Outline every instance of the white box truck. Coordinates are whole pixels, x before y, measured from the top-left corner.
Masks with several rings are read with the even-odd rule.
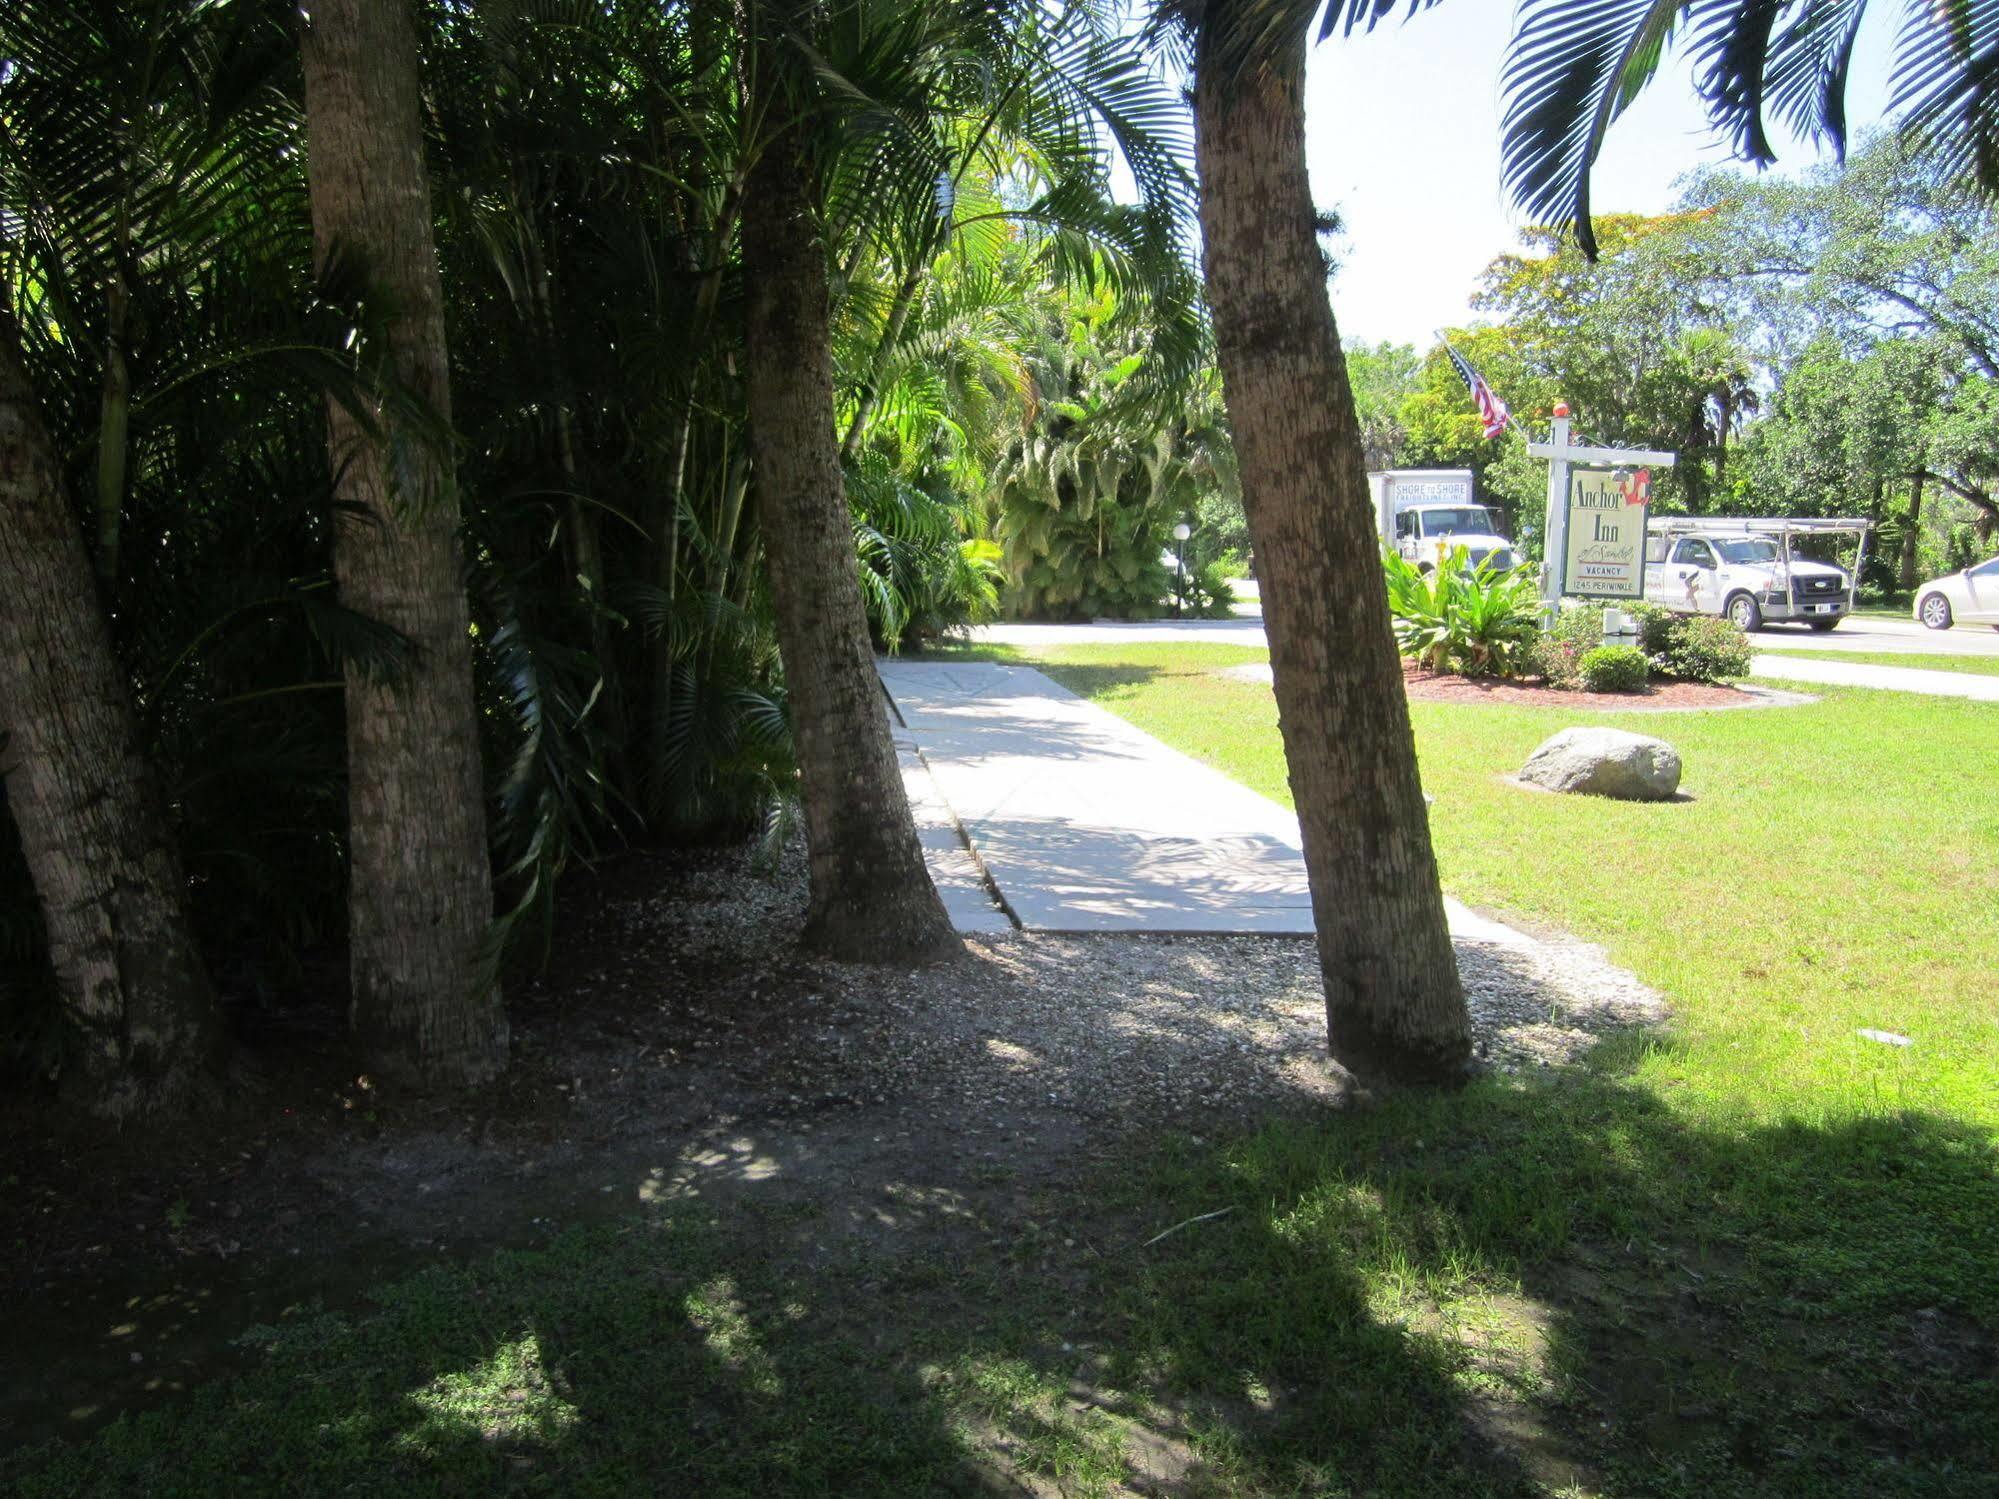
[[[1511,542],[1501,534],[1489,509],[1476,502],[1473,475],[1468,469],[1411,470],[1378,471],[1368,475],[1380,538],[1426,573],[1458,546],[1466,549],[1472,566],[1488,561],[1496,569],[1512,568],[1521,560]]]

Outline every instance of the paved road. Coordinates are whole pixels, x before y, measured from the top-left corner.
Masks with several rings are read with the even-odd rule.
[[[1911,621],[1849,619],[1836,631],[1818,635],[1800,627],[1774,627],[1756,634],[1755,674],[1787,680],[1903,691],[1981,701],[1999,701],[1999,678],[1968,673],[1900,668],[1786,654],[1784,650],[1829,649],[1829,641],[1849,650],[1916,655],[1951,654],[1999,656],[1999,631],[1961,627],[1934,633]],[[1247,616],[1225,621],[1096,622],[1085,624],[1005,624],[985,627],[974,633],[979,641],[1033,648],[1073,644],[1219,643],[1264,648],[1268,644],[1260,617]]]
[[[895,735],[912,751],[903,767],[928,857],[960,930],[991,930],[997,923],[991,901],[972,898],[964,843],[1025,929],[1054,932],[1251,933],[1309,935],[1314,929],[1296,819],[1288,810],[1071,693],[1036,670],[987,663],[887,662],[880,669],[899,720]],[[1471,940],[1516,945],[1521,935],[1449,902],[1453,934]]]
[[[1999,656],[1999,631],[1983,625],[1959,625],[1944,631],[1931,631],[1913,620],[1851,616],[1830,632],[1816,633],[1801,625],[1770,625],[1753,637],[1759,650],[1848,651],[1893,654]]]

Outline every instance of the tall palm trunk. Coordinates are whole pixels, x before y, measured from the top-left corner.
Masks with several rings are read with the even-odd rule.
[[[1289,779],[1301,825],[1326,994],[1331,1052],[1360,1076],[1414,1082],[1459,1076],[1469,1056],[1468,1021],[1442,901],[1389,615],[1357,418],[1326,290],[1304,153],[1303,31],[1260,64],[1237,70],[1217,62],[1216,25],[1226,23],[1221,0],[1211,0],[1197,59],[1195,102],[1206,278],[1247,516],[1258,565]]]
[[[378,406],[371,431],[336,402],[328,401],[329,441],[339,505],[333,558],[345,604],[402,632],[416,647],[414,666],[394,687],[351,668],[347,676],[352,1024],[373,1066],[390,1075],[444,1086],[481,1081],[503,1070],[508,1052],[506,1019],[485,953],[492,903],[459,522],[451,459],[441,442],[388,430],[395,418]],[[337,252],[357,255],[388,314],[384,363],[395,381],[426,403],[443,429],[451,423],[448,363],[419,110],[416,40],[404,0],[314,0],[302,32],[309,139],[308,172],[316,254],[322,265]]]
[[[69,1041],[65,1080],[86,1106],[111,1117],[180,1111],[200,1103],[215,1081],[227,1037],[189,923],[186,884],[137,741],[133,707],[99,605],[88,554],[67,499],[53,447],[30,387],[12,319],[0,317],[0,766],[4,766],[8,803],[39,898]]]
[[[806,945],[847,960],[915,959],[942,954],[954,944],[951,927],[925,867],[901,779],[871,650],[834,428],[834,393],[825,251],[815,221],[816,188],[804,131],[794,124],[765,148],[750,176],[745,202],[746,368],[752,475],[770,577],[802,789],[810,859],[810,901]]]

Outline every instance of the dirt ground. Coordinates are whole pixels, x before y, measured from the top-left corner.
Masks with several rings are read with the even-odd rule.
[[[237,1366],[241,1331],[299,1303],[352,1304],[371,1286],[442,1257],[545,1241],[560,1229],[677,1196],[754,1192],[810,1198],[846,1235],[896,1235],[914,1221],[945,1235],[1011,1219],[1137,1131],[1219,1131],[1282,1110],[1340,1106],[1349,1082],[1325,1057],[1322,1000],[1312,944],[1288,938],[1047,937],[1016,933],[966,940],[963,956],[915,973],[806,959],[791,941],[804,913],[803,862],[795,849],[776,873],[755,872],[745,852],[628,853],[568,883],[555,927],[562,937],[543,971],[511,985],[515,1064],[505,1080],[466,1098],[398,1094],[358,1072],[345,1049],[334,982],[286,1007],[239,1010],[244,1059],[232,1095],[214,1116],[174,1131],[117,1133],[70,1120],[33,1093],[0,1104],[0,1230],[11,1335],[0,1343],[0,1447],[82,1432]],[[1604,1030],[1658,1020],[1659,998],[1579,944],[1459,945],[1482,1062],[1502,1070],[1560,1065]]]

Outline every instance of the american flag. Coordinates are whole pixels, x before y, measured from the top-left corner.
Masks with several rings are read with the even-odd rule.
[[[1446,349],[1458,374],[1474,398],[1484,425],[1483,435],[1489,439],[1499,436],[1506,430],[1511,416],[1506,405],[1491,389],[1487,383],[1455,349],[1446,345]]]

